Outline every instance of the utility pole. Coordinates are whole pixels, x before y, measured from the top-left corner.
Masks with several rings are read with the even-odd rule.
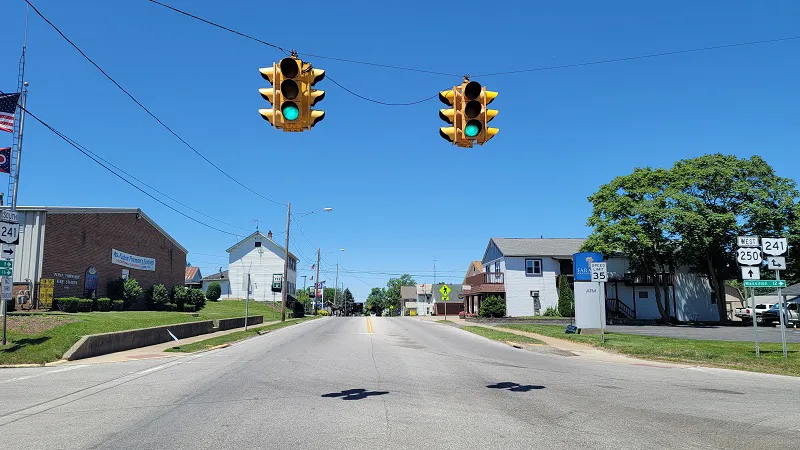
[[[289,253],[289,247],[291,211],[290,201],[287,205],[287,220],[286,229],[285,252],[286,252],[284,264],[282,286],[282,297],[281,322],[285,321],[286,315],[286,308],[288,288],[288,264],[290,256]]]
[[[320,255],[320,250],[318,247],[317,257],[316,274],[315,278],[314,301],[314,310],[315,316],[317,313],[317,286],[321,286],[320,283],[319,277]]]
[[[338,287],[338,279],[339,265],[337,262],[336,269],[336,278],[334,286],[335,290],[334,295],[335,293],[334,301],[334,305],[337,305]]]

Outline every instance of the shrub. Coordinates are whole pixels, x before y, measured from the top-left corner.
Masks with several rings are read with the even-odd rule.
[[[506,313],[506,309],[505,300],[499,297],[495,296],[489,296],[482,301],[480,306],[479,313],[480,317],[504,317]]]
[[[172,292],[172,302],[175,303],[178,310],[181,311],[183,310],[183,306],[187,303],[189,303],[189,289],[184,286],[174,286]]]
[[[157,310],[163,310],[165,306],[170,300],[168,292],[166,288],[163,284],[158,284],[151,287],[148,291],[146,297],[149,308]]]
[[[178,311],[177,305],[173,303],[166,303],[163,307],[163,311],[168,311],[173,312]]]
[[[111,300],[108,298],[98,298],[100,299],[96,299],[93,308],[96,311],[107,312],[111,310]]]
[[[112,300],[112,304],[111,307],[112,311],[123,311],[124,307],[124,300]]]
[[[329,314],[329,312],[327,310],[321,309],[317,311],[317,315],[324,316],[328,316]]]
[[[194,305],[189,304],[185,304],[183,307],[182,311],[185,312],[195,312],[196,310],[196,306]]]
[[[80,312],[91,312],[92,310],[93,300],[91,299],[75,299],[77,300],[78,310]]]
[[[107,295],[109,299],[115,300],[119,300],[124,298],[124,286],[125,280],[118,278],[111,281],[107,283]]]
[[[557,317],[561,316],[556,308],[552,307],[553,306],[548,306],[545,311],[544,310],[543,316],[553,317]]]
[[[218,301],[221,296],[221,285],[217,282],[212,282],[208,287],[205,294],[207,299],[211,301]]]
[[[206,303],[206,297],[202,290],[197,288],[192,288],[194,289],[189,289],[189,299],[188,303],[194,306],[196,311],[198,311],[204,308]]]
[[[123,288],[123,294],[124,306],[129,307],[138,302],[142,296],[143,290],[136,279],[130,277],[124,281]]]
[[[558,289],[558,315],[565,317],[574,317],[574,294],[571,288],[570,288],[568,280],[566,276],[561,276]]]
[[[67,297],[65,298],[61,298],[57,299],[57,306],[60,311],[70,313],[74,313],[78,312],[78,298]]]
[[[458,314],[459,319],[465,319],[466,316],[466,312],[464,311],[460,311]]]

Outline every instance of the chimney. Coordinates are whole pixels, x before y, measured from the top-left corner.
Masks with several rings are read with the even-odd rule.
[[[273,236],[273,234],[271,230],[269,230],[268,233],[267,237],[271,240]]]

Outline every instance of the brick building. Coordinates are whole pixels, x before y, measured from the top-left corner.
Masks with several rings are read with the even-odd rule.
[[[18,207],[20,226],[20,240],[14,259],[14,291],[28,288],[38,299],[38,285],[42,279],[53,279],[53,297],[101,297],[106,295],[108,282],[121,277],[133,277],[146,289],[155,284],[163,284],[168,287],[184,284],[187,250],[138,208],[66,207]]]

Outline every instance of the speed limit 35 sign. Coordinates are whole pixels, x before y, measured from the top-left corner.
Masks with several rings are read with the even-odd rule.
[[[603,283],[607,281],[607,262],[592,262],[590,264],[591,280],[595,282],[601,282]]]

